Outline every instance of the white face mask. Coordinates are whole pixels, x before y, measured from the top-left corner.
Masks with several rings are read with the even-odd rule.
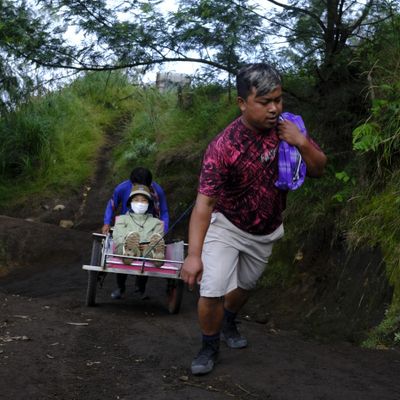
[[[148,209],[149,205],[150,204],[134,201],[132,201],[131,204],[131,208],[134,213],[139,214],[145,214]]]

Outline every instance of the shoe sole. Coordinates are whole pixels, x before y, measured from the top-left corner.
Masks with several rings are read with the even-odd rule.
[[[211,360],[206,364],[208,365],[202,365],[196,366],[192,365],[191,367],[191,371],[193,375],[204,375],[211,372],[213,369],[215,365],[215,363]]]
[[[123,248],[123,254],[132,257],[139,257],[140,255],[139,242],[140,244],[140,237],[139,233],[135,232],[130,232],[126,237]],[[133,261],[130,259],[123,259],[124,264],[129,264]]]
[[[124,292],[122,292],[119,294],[114,295],[112,292],[110,297],[114,300],[117,300],[122,299]]]
[[[221,341],[225,342],[228,347],[234,349],[240,349],[245,348],[248,346],[248,342],[247,339],[243,338],[242,338],[235,343],[235,339],[226,338],[222,332],[221,334]]]
[[[164,259],[165,257],[165,244],[164,240],[160,234],[153,234],[150,238],[148,248],[153,250],[151,250],[147,255],[151,258],[160,259]],[[155,261],[154,263],[159,266],[163,264],[163,262],[159,261]]]

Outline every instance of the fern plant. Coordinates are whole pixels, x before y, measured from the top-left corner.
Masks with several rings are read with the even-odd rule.
[[[400,80],[390,85],[385,83],[379,87],[380,98],[373,101],[371,111],[371,115],[365,123],[357,127],[353,132],[353,149],[362,153],[369,152],[375,153],[378,163],[383,162],[390,165],[394,156],[398,154],[400,149]]]

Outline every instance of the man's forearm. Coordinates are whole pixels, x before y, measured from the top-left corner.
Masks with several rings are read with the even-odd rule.
[[[324,170],[327,160],[327,158],[323,152],[317,148],[307,139],[298,147],[298,148],[303,159],[306,164],[307,168],[307,175],[313,177],[319,177],[323,174]]]
[[[208,213],[195,207],[193,210],[189,226],[189,244],[188,255],[195,256],[201,256],[202,249],[206,233],[208,229],[210,222],[211,216],[211,212]]]
[[[189,243],[188,256],[200,256],[202,251],[204,241],[208,228],[210,224],[211,217],[216,201],[216,200],[200,194],[198,194],[195,206],[192,213],[189,226]]]
[[[104,214],[103,223],[106,224],[111,225],[113,217],[114,217],[114,210],[113,201],[114,200],[110,199],[107,204],[106,209]]]

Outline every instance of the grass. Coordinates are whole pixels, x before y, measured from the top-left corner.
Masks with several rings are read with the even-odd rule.
[[[72,85],[57,92],[51,93],[43,97],[34,98],[0,120],[0,139],[3,144],[0,151],[0,167],[1,171],[0,188],[0,207],[6,207],[17,201],[23,201],[36,193],[46,194],[54,191],[61,192],[78,188],[92,173],[96,160],[97,153],[103,142],[105,129],[128,108],[127,101],[121,102],[120,99],[131,93],[131,88],[123,77],[116,75],[115,79],[107,74],[90,74],[72,83]]]
[[[368,337],[362,344],[363,347],[370,348],[386,348],[395,345],[400,346],[400,308],[399,303],[397,300],[386,312],[384,320],[376,327],[371,330]]]
[[[135,99],[135,111],[130,125],[126,127],[123,140],[115,151],[114,173],[121,179],[126,179],[133,164],[139,164],[152,168],[159,181],[168,180],[173,171],[164,169],[163,160],[170,159],[171,153],[182,160],[189,159],[194,154],[199,160],[209,141],[237,115],[237,106],[229,102],[226,96],[211,99],[206,87],[195,88],[191,93],[186,94],[190,99],[188,106],[184,106],[179,103],[177,93],[173,91],[161,93],[153,89],[139,90]],[[181,174],[187,174],[193,172],[183,169]],[[192,173],[198,175],[198,169]]]

